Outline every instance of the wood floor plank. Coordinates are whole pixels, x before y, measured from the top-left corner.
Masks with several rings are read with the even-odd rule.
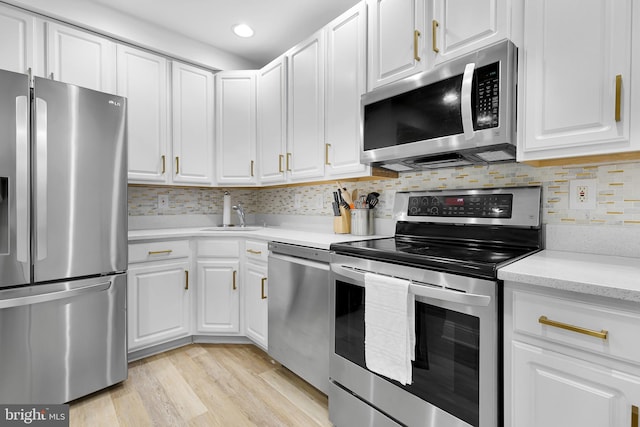
[[[168,427],[181,426],[204,427],[299,427],[332,426],[328,419],[327,397],[273,360],[257,346],[241,344],[193,344],[130,363],[128,381],[70,403],[70,425],[74,427],[97,426],[122,427]]]
[[[70,407],[70,426],[79,426],[112,427],[119,426],[118,417],[110,395],[105,393],[96,393],[84,399],[78,404]]]
[[[269,385],[283,396],[297,408],[316,421],[317,425],[329,427],[332,425],[328,421],[328,414],[326,397],[323,401],[319,401],[320,393],[316,396],[312,396],[300,387],[300,379],[294,380],[286,373],[284,368],[265,372],[260,375]]]

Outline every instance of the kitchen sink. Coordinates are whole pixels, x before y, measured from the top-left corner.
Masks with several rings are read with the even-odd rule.
[[[207,232],[230,231],[252,231],[260,229],[264,227],[256,226],[243,226],[245,227],[239,226],[216,226],[214,227],[210,227],[202,229],[201,231]]]

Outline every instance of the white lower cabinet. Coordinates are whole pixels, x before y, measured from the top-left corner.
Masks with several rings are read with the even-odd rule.
[[[198,260],[197,265],[198,284],[197,307],[197,333],[224,333],[236,334],[240,332],[239,285],[239,262],[227,260]]]
[[[538,290],[507,282],[505,286],[505,426],[520,427],[606,427],[637,426],[640,401],[640,356],[638,337],[640,333],[640,307],[636,304],[556,290]]]
[[[196,330],[198,334],[226,334],[237,335],[241,333],[240,300],[240,251],[241,241],[227,238],[201,240],[197,242],[197,263]]]
[[[267,262],[268,256],[268,248],[266,242],[261,242],[249,240],[246,243],[245,260],[243,272],[245,315],[245,335],[262,348],[266,350],[268,347],[268,278],[267,274],[268,270]]]
[[[190,286],[188,277],[190,264],[187,259],[177,261],[161,261],[138,264],[129,268],[128,275],[128,346],[129,352],[190,335]]]
[[[605,366],[596,364],[539,347],[516,341],[512,343],[513,404],[510,425],[516,427],[564,427],[569,426],[592,427],[605,427],[634,426],[631,422],[633,412],[638,410],[636,405],[640,405],[640,377]]]

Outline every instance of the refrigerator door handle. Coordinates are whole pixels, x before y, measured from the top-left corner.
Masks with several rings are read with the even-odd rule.
[[[36,260],[44,260],[47,256],[47,171],[47,105],[46,101],[40,98],[36,98],[36,133],[35,137],[36,145],[35,155],[36,161],[36,184],[35,188],[36,210],[35,216],[36,248]]]
[[[48,302],[61,299],[74,297],[85,294],[101,292],[109,289],[112,285],[111,280],[107,282],[99,283],[81,287],[69,289],[64,289],[55,291],[45,290],[25,296],[10,297],[12,296],[3,297],[0,293],[0,309],[36,304],[37,303]],[[39,286],[47,288],[41,285]]]
[[[28,185],[29,163],[29,137],[28,133],[29,125],[29,102],[27,96],[18,96],[16,99],[16,205],[16,258],[18,262],[25,263],[29,262],[29,213],[28,209],[29,191]]]

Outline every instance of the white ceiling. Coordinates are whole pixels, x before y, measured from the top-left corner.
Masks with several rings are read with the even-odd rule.
[[[360,1],[358,0],[82,0],[86,3],[94,3],[128,14],[166,29],[227,51],[262,66],[302,40]],[[232,33],[231,27],[238,23],[246,23],[254,29],[255,34],[252,38],[242,39]]]

